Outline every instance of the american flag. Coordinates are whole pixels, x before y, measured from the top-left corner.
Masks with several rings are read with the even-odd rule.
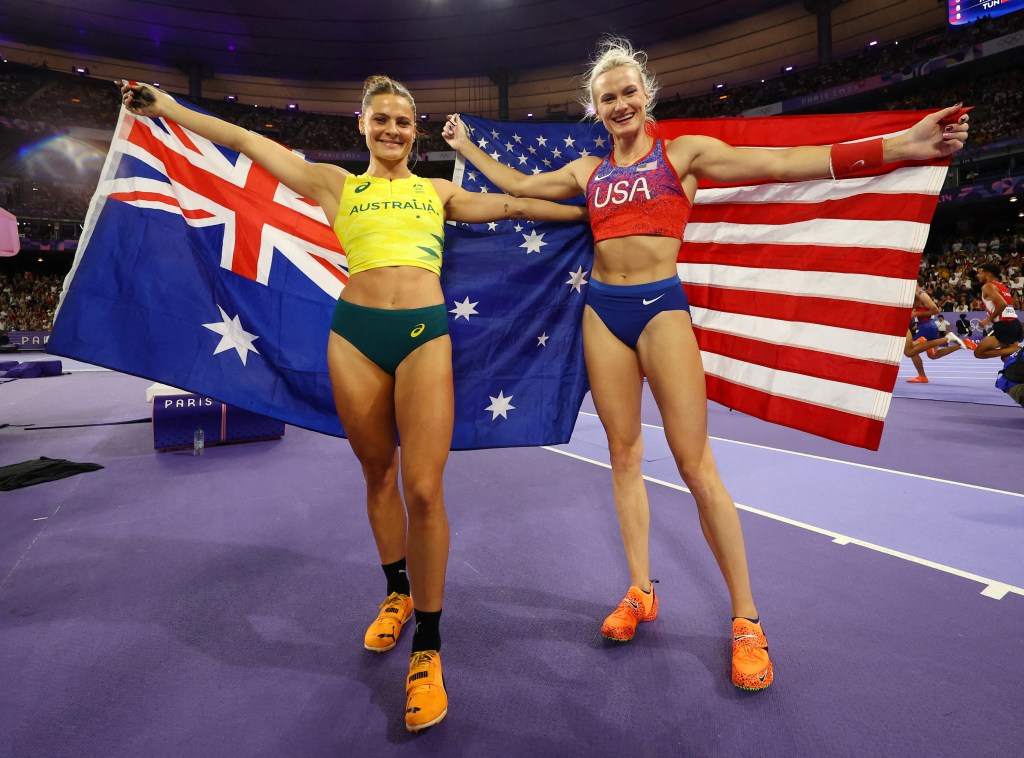
[[[891,164],[874,174],[845,179],[729,186],[700,185],[678,258],[706,374],[709,398],[754,416],[849,444],[877,450],[903,350],[920,260],[948,161],[931,164]],[[659,135],[706,134],[736,146],[773,148],[854,141],[897,134],[923,118],[924,112],[888,112],[844,115],[661,121]],[[582,155],[607,155],[609,138],[602,128],[588,124],[505,123],[464,116],[471,138],[490,156],[527,174],[554,169]],[[455,178],[470,190],[497,191],[475,166],[460,159]]]
[[[168,120],[137,117],[122,110],[56,317],[48,351],[205,394],[229,404],[329,434],[343,434],[334,409],[325,356],[334,304],[348,279],[346,259],[320,207],[296,195],[245,156],[216,145]],[[578,323],[582,307],[581,285],[567,280],[583,276],[591,251],[586,225],[538,225],[497,236],[449,226],[442,283],[448,303],[456,385],[455,449],[568,442],[586,387]]]

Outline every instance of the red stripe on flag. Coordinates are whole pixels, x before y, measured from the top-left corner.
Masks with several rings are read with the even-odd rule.
[[[719,354],[734,359],[779,370],[867,388],[887,393],[891,392],[899,366],[857,358],[851,356],[786,345],[774,344],[751,338],[695,327],[694,331],[701,351]]]
[[[771,394],[745,386],[708,374],[706,380],[709,399],[728,407],[773,423],[777,423],[842,443],[874,450],[878,450],[883,426],[882,421]]]
[[[711,310],[783,320],[837,325],[854,324],[861,330],[893,336],[905,335],[909,325],[910,309],[906,307],[885,306],[831,298],[801,296],[785,293],[754,291],[740,291],[684,282],[684,289],[691,305]]]
[[[337,265],[321,257],[311,253],[310,256],[318,263],[340,281],[344,284],[347,285],[349,278],[348,274],[337,266]]]
[[[794,202],[766,203],[697,203],[692,210],[690,220],[706,223],[724,223],[777,225],[818,220],[841,219],[879,221],[898,220],[929,224],[938,200],[934,195],[907,193],[866,193],[850,197],[811,203]]]
[[[187,134],[181,126],[175,122],[168,119],[163,119],[163,121],[172,132],[186,148],[198,154],[202,154],[199,150],[187,135]]]
[[[158,202],[177,207],[181,210],[183,216],[187,218],[196,219],[202,219],[213,218],[214,214],[202,209],[187,209],[181,208],[178,198],[160,193],[137,191],[135,192],[111,193],[108,198],[125,202],[136,202],[141,201]]]
[[[758,268],[871,275],[905,279],[915,278],[918,272],[921,254],[882,248],[768,244],[693,243],[683,241],[677,258],[680,263],[724,265]]]

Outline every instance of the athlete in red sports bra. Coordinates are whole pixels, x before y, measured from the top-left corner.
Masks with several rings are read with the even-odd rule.
[[[731,183],[761,179],[792,180],[844,177],[854,170],[906,159],[934,159],[962,149],[968,130],[967,115],[958,115],[958,106],[937,111],[897,137],[854,145],[812,146],[778,150],[738,149],[712,137],[691,135],[659,143],[648,128],[657,85],[645,67],[646,55],[621,38],[605,38],[586,76],[586,98],[611,136],[614,150],[608,162],[594,156],[582,157],[552,172],[526,175],[489,157],[468,138],[458,115],[449,116],[442,136],[496,184],[511,195],[563,200],[586,192],[596,241],[594,266],[583,318],[584,349],[593,400],[608,437],[615,503],[632,581],[627,595],[602,626],[604,636],[621,642],[632,638],[638,623],[655,619],[658,605],[649,573],[648,547],[649,509],[641,468],[641,365],[662,415],[666,436],[682,477],[696,501],[702,530],[723,574],[732,601],[732,683],[744,689],[763,689],[773,682],[773,669],[752,593],[738,511],[719,476],[708,441],[705,377],[688,310],[676,276],[683,215],[661,219],[665,205],[674,213],[691,204],[701,178]],[[643,179],[666,168],[675,174],[681,196],[676,197],[675,182]],[[646,308],[656,309],[648,320]]]
[[[982,327],[992,323],[992,333],[985,337],[979,342],[975,351],[975,357],[983,359],[1009,356],[1020,348],[1020,343],[1024,338],[1024,329],[1013,304],[1013,299],[1009,289],[999,278],[1001,274],[1001,266],[996,263],[985,263],[978,268],[978,277],[982,285],[982,301],[988,315],[981,323]]]

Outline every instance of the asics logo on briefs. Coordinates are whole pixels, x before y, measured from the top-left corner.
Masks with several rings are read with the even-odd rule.
[[[655,298],[649,300],[645,298],[642,301],[645,306],[652,304],[664,296],[667,293],[663,293]]]
[[[355,193],[361,193],[370,187],[371,183],[369,181],[357,186],[354,190]]]
[[[423,332],[425,328],[425,323],[420,323],[414,327],[414,328],[410,333],[410,337],[414,338],[419,336]]]

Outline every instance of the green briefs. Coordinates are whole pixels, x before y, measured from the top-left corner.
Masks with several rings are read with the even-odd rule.
[[[422,344],[448,333],[448,316],[444,304],[405,310],[386,310],[357,305],[338,299],[332,322],[332,330],[349,342],[371,361],[392,377],[401,361]]]

